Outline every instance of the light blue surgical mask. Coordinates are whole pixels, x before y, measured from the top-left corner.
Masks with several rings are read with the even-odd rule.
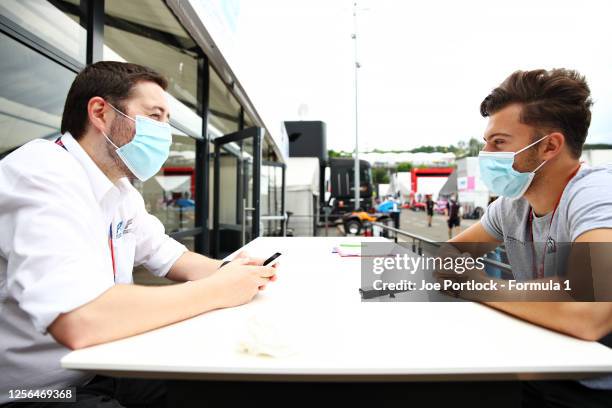
[[[128,143],[118,148],[103,131],[103,133],[109,143],[115,147],[115,151],[122,161],[135,176],[142,181],[145,181],[157,173],[169,156],[170,147],[172,142],[171,126],[167,123],[161,122],[139,115],[137,115],[133,118],[125,114],[110,104],[109,104],[116,112],[135,122],[135,134],[133,139]]]
[[[526,192],[532,181],[536,173],[547,161],[542,162],[538,167],[531,172],[517,172],[513,167],[515,156],[528,149],[548,137],[547,135],[516,152],[491,152],[481,151],[479,154],[480,177],[491,192],[497,195],[509,198],[519,198]]]

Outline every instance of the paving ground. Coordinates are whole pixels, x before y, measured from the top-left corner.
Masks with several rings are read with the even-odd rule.
[[[412,233],[437,242],[442,242],[448,240],[448,229],[445,215],[434,214],[432,222],[432,227],[428,227],[426,213],[421,211],[417,212],[411,210],[403,209],[400,218],[400,229],[407,232]],[[460,231],[463,230],[476,222],[475,220],[469,220],[461,219],[461,228],[453,230],[455,235]],[[335,227],[328,227],[328,236],[334,236],[343,235],[343,231]],[[318,236],[325,236],[325,228],[318,228]]]
[[[442,242],[448,240],[448,227],[446,221],[447,218],[443,215],[438,214],[434,214],[432,222],[432,227],[427,227],[427,217],[425,212],[419,211],[418,212],[406,209],[403,209],[400,218],[400,229],[438,242]],[[459,232],[474,224],[477,220],[468,220],[462,219],[460,228],[453,231],[455,235]]]

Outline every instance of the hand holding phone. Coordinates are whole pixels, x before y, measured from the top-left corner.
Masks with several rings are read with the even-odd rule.
[[[263,266],[273,266],[278,262],[278,258],[282,255],[280,252],[277,252],[268,258],[263,262]]]

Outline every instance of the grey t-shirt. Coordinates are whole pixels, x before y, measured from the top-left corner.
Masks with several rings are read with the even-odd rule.
[[[535,252],[535,260],[530,250],[532,238],[528,228],[529,204],[525,198],[511,199],[503,197],[493,202],[487,209],[480,223],[489,234],[504,243],[514,276],[518,280],[526,280],[535,278],[533,265],[539,266],[544,258],[546,264],[544,270],[546,277],[554,274],[557,269],[553,262],[563,262],[563,252],[568,252],[570,243],[587,231],[600,228],[612,228],[612,163],[611,165],[592,167],[582,165],[579,171],[566,186],[551,224],[552,213],[533,219],[532,232]],[[612,375],[581,382],[590,387],[612,389]],[[546,247],[547,253],[556,252],[556,256],[542,257]]]

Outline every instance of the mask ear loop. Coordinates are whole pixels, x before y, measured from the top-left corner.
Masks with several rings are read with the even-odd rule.
[[[109,106],[118,113],[131,120],[135,122],[135,119],[131,117],[119,110],[111,104],[112,103],[107,102]]]
[[[535,173],[546,163],[547,163],[546,159],[545,161],[543,161],[540,165],[536,167],[537,168],[533,170],[533,173]]]
[[[524,151],[537,144],[548,137],[550,135],[545,135],[545,136],[523,148],[518,151],[514,153],[514,156]],[[544,161],[533,170],[532,173],[536,173],[547,161]]]
[[[524,151],[537,144],[548,137],[550,135],[545,135],[540,139],[530,144],[525,147],[514,153],[515,156],[520,153]]]
[[[116,148],[114,149],[118,149],[120,148],[116,146],[110,139],[106,134],[105,132],[101,131],[101,132],[108,142],[114,147]]]

